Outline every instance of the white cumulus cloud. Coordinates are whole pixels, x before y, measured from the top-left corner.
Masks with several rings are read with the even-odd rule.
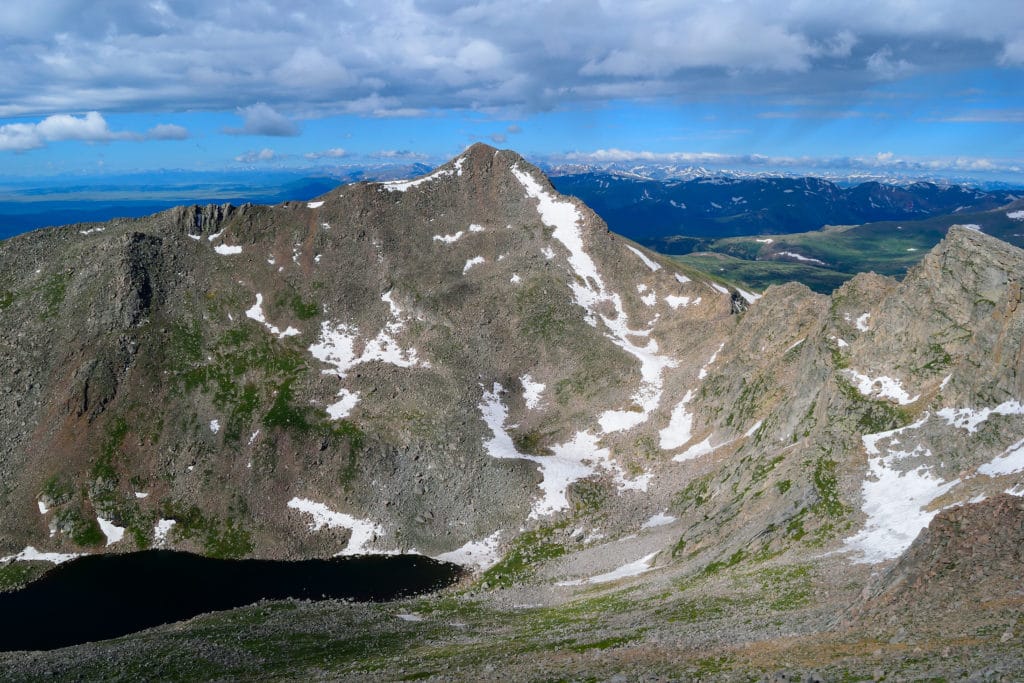
[[[235,157],[236,162],[249,164],[272,161],[280,157],[274,150],[267,148],[257,151],[249,151]]]
[[[333,148],[318,152],[311,152],[304,154],[305,158],[310,160],[327,159],[336,159],[348,156],[348,152],[342,148]]]
[[[185,139],[188,135],[186,128],[173,124],[159,124],[144,134],[128,131],[112,131],[105,118],[98,112],[93,111],[80,116],[68,114],[55,114],[47,117],[36,123],[16,123],[0,125],[0,151],[11,151],[22,152],[43,147],[52,142],[73,141],[106,143],[121,140],[138,141],[146,139]]]
[[[245,124],[240,128],[227,128],[224,132],[234,135],[249,135],[287,137],[296,136],[300,133],[298,126],[294,122],[265,103],[261,102],[237,109],[236,113],[243,118]]]

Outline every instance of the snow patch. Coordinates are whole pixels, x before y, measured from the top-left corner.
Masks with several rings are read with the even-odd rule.
[[[333,404],[327,406],[326,410],[331,419],[336,420],[348,417],[359,401],[360,396],[359,392],[351,392],[343,387],[338,394],[340,400]]]
[[[154,545],[158,547],[165,545],[171,530],[176,524],[176,520],[170,519],[159,519],[154,528]]]
[[[716,291],[722,294],[729,294],[729,290],[727,288],[716,283],[710,283],[711,287]]]
[[[770,238],[765,238],[761,239],[755,239],[755,242],[765,244],[770,244],[774,243],[774,239]]]
[[[735,289],[748,304],[753,304],[762,297],[762,295],[750,292],[749,292],[738,287]]]
[[[678,462],[683,462],[701,457],[710,454],[716,450],[725,446],[732,444],[737,439],[731,439],[715,445],[712,444],[710,435],[705,439],[673,457],[673,461]],[[744,433],[743,437],[748,438],[754,435],[762,425],[764,421],[758,421]]]
[[[978,232],[982,232],[981,226],[976,224],[961,224],[960,227]]]
[[[1014,220],[1024,221],[1024,210],[1017,210],[1019,211],[1007,212],[1006,215],[1007,217]]]
[[[368,520],[356,518],[350,515],[332,510],[325,505],[308,499],[294,497],[286,504],[289,508],[297,510],[312,517],[309,527],[310,531],[318,531],[325,528],[348,528],[352,532],[345,549],[337,554],[342,555],[363,554],[367,552],[367,546],[375,540],[383,531],[380,526]]]
[[[656,272],[661,269],[660,265],[652,260],[640,251],[632,246],[626,245],[628,249],[641,259],[646,266],[653,272]]]
[[[398,619],[409,622],[419,622],[426,621],[424,617],[418,614],[410,613],[399,613],[395,615]]]
[[[439,178],[452,175],[454,173],[449,169],[441,169],[415,180],[406,180],[392,181],[381,183],[382,187],[391,192],[404,192],[410,189]],[[461,171],[461,164],[458,169]]]
[[[540,498],[534,502],[530,515],[530,519],[537,519],[570,508],[567,491],[570,485],[595,473],[600,469],[611,471],[620,490],[629,489],[645,490],[650,477],[643,476],[633,480],[627,480],[621,468],[611,459],[609,449],[598,447],[599,438],[588,431],[578,432],[570,442],[552,446],[552,455],[538,456],[519,453],[505,427],[508,412],[499,395],[504,388],[496,382],[491,391],[485,390],[478,408],[485,423],[492,433],[492,438],[485,440],[482,445],[489,456],[498,459],[518,459],[527,460],[537,464],[542,477]]]
[[[450,244],[455,242],[464,236],[465,232],[461,230],[451,235],[434,235],[432,239],[446,244]]]
[[[510,283],[515,284],[517,284],[521,282],[521,277],[517,274],[514,273],[510,279]]]
[[[928,418],[926,414],[920,421],[906,427],[861,437],[870,456],[868,461],[869,477],[862,485],[862,509],[868,518],[862,530],[844,541],[845,550],[861,553],[858,562],[875,563],[897,557],[907,549],[922,529],[926,527],[939,510],[928,511],[923,509],[960,483],[960,478],[947,482],[931,473],[926,463],[903,473],[894,467],[895,463],[906,458],[930,458],[932,453],[919,445],[909,452],[886,449],[884,453],[878,448],[879,441],[888,440],[891,447],[900,443],[894,436],[921,427]]]
[[[429,367],[429,363],[420,360],[414,347],[407,350],[401,348],[394,336],[403,328],[404,322],[400,316],[401,311],[390,297],[390,291],[380,297],[391,306],[392,318],[378,333],[375,337],[365,343],[359,356],[355,352],[355,345],[358,335],[358,328],[343,323],[323,322],[321,326],[321,334],[318,342],[309,347],[310,352],[315,358],[334,367],[330,370],[323,370],[324,374],[335,374],[343,379],[350,369],[360,364],[377,361],[405,368],[418,367]]]
[[[477,265],[485,263],[485,258],[481,256],[476,256],[466,261],[463,270],[463,274],[465,274],[472,268]]]
[[[500,558],[498,550],[501,534],[500,530],[481,540],[468,542],[457,549],[443,553],[435,557],[436,560],[453,563],[466,567],[471,567],[477,571],[484,571],[497,564]]]
[[[96,233],[100,233],[105,231],[105,227],[97,227],[85,230],[80,230],[78,234],[84,235],[88,235]]]
[[[692,281],[691,279],[683,275],[678,273],[674,273],[675,280],[681,284],[685,284]]]
[[[701,380],[705,379],[708,375],[708,368],[715,363],[720,352],[724,349],[725,344],[723,341],[699,372],[698,377]]]
[[[521,384],[523,387],[523,398],[528,409],[536,409],[540,404],[541,396],[546,386],[544,383],[535,382],[529,374],[520,377]]]
[[[309,347],[309,351],[317,360],[334,367],[323,370],[323,374],[334,374],[343,380],[351,369],[358,365],[371,362],[381,362],[404,368],[420,367],[429,368],[430,362],[420,360],[415,348],[403,349],[395,337],[404,326],[402,310],[394,301],[389,290],[381,295],[381,300],[388,304],[391,318],[375,337],[365,342],[360,353],[356,354],[356,344],[359,334],[357,327],[329,321],[322,322],[319,340]],[[329,414],[347,415],[356,405],[359,394],[343,388],[339,392],[340,400],[327,408]]]
[[[111,521],[98,516],[96,518],[102,532],[106,537],[106,547],[112,545],[122,540],[126,529],[115,524]]]
[[[640,575],[649,571],[654,567],[650,565],[659,552],[654,552],[634,562],[622,566],[610,572],[583,579],[561,581],[555,584],[559,586],[577,586],[587,584],[598,584],[611,582],[622,579]]]
[[[979,426],[986,421],[993,415],[1024,415],[1024,404],[1016,400],[1010,400],[991,408],[974,409],[970,408],[942,408],[936,414],[946,420],[948,424],[960,429],[964,429],[971,433],[977,432]]]
[[[823,266],[826,266],[825,262],[815,258],[807,257],[795,252],[789,251],[781,251],[776,253],[781,256],[785,256],[801,262],[811,263]]]
[[[710,436],[673,457],[673,461],[678,462],[683,462],[697,458],[711,453],[719,447],[725,445],[730,442],[723,443],[718,446],[711,446]]]
[[[256,303],[250,308],[245,311],[245,316],[262,324],[273,334],[281,339],[291,336],[295,336],[300,334],[299,330],[289,326],[283,333],[278,327],[269,323],[266,318],[262,310],[262,304],[263,298],[261,293],[256,293]]]
[[[242,246],[220,244],[213,248],[215,252],[221,255],[236,255],[242,253]]]
[[[149,497],[149,492],[140,492],[136,491],[133,496],[137,499],[145,499]]]
[[[218,419],[212,419],[209,424],[210,431],[214,434],[218,433],[220,429],[220,424]]]
[[[689,390],[681,401],[676,405],[671,414],[669,425],[659,432],[661,450],[672,450],[680,447],[687,443],[692,437],[693,416],[687,411],[687,405],[693,398],[693,391]]]
[[[862,395],[894,400],[900,405],[907,405],[915,402],[920,398],[920,394],[911,397],[902,387],[900,380],[884,376],[872,378],[851,369],[843,372],[855,381],[855,386]]]
[[[81,553],[61,553],[40,551],[32,546],[28,546],[20,552],[14,555],[4,557],[0,557],[0,566],[15,561],[39,561],[50,562],[56,565],[85,555]]]
[[[647,294],[640,297],[642,303],[650,307],[656,306],[657,298],[655,291],[651,291],[651,292]]]
[[[677,309],[681,307],[686,307],[692,304],[697,305],[702,301],[700,297],[691,300],[691,297],[685,296],[680,296],[671,295],[664,297],[665,302],[673,309]]]
[[[315,201],[306,203],[309,209],[318,209],[324,205],[324,201]]]
[[[870,313],[865,313],[859,316],[855,322],[856,329],[862,332],[866,332],[870,329],[869,325]]]
[[[666,511],[654,515],[642,524],[641,529],[653,528],[670,524],[678,520],[675,516],[669,515]]]
[[[37,500],[37,504],[38,510],[41,515],[45,515],[49,512],[49,508],[46,503],[41,500]]]
[[[997,457],[990,462],[983,465],[978,468],[978,473],[990,476],[999,476],[1018,473],[1024,471],[1024,438],[1009,447],[1003,454]]]

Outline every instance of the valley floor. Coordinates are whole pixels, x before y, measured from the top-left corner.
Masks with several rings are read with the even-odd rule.
[[[848,565],[842,558],[828,557],[801,564],[741,563],[707,575],[687,578],[672,566],[653,570],[641,580],[629,579],[589,588],[526,586],[487,590],[478,578],[433,596],[383,604],[357,604],[341,602],[273,602],[205,616],[118,639],[48,652],[0,654],[0,677],[9,680],[235,680],[239,679],[404,680],[667,680],[778,681],[947,680],[1012,681],[1024,673],[1022,601],[1010,595],[1000,604],[979,605],[961,624],[945,615],[931,624],[895,618],[886,623],[862,622],[850,627],[849,610],[871,578],[870,565]]]

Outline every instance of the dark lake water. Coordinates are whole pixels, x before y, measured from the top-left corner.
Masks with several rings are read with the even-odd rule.
[[[48,649],[120,636],[161,624],[182,620],[207,612],[230,609],[267,599],[350,599],[360,601],[384,601],[432,591],[454,583],[463,573],[460,567],[417,555],[363,556],[290,562],[258,560],[218,560],[176,551],[158,550],[125,554],[87,556],[60,565],[20,591],[0,594],[0,651]]]

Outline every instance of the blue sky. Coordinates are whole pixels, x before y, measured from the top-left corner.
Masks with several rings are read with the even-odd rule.
[[[732,0],[603,2],[526,0],[518,3],[435,0],[357,0],[272,2],[267,0],[8,0],[0,9],[0,176],[80,175],[170,169],[310,168],[398,161],[440,162],[477,140],[515,149],[534,160],[588,162],[632,160],[794,172],[893,172],[943,177],[1024,180],[1024,14],[1017,1],[863,0],[857,2]]]

